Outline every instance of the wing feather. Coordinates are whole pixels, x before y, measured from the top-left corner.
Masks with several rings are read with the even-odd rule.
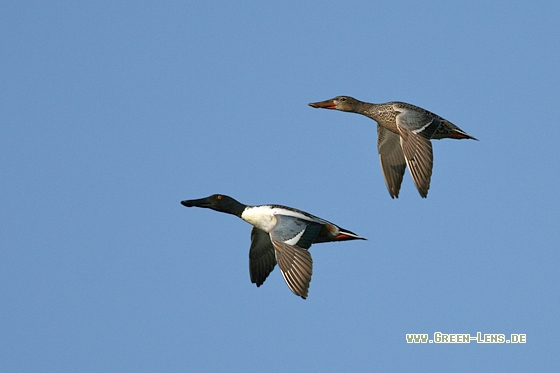
[[[433,152],[430,140],[403,127],[398,127],[401,137],[401,145],[406,161],[408,167],[413,180],[416,187],[422,197],[426,199],[429,190],[433,166]]]
[[[258,287],[262,285],[268,276],[273,270],[276,264],[275,251],[269,235],[268,233],[254,226],[251,233],[251,245],[249,255],[249,265],[251,282],[256,284]]]
[[[387,188],[392,198],[398,198],[399,193],[406,167],[406,161],[400,143],[400,138],[399,134],[394,133],[379,125],[378,126],[378,151],[383,174]]]
[[[293,245],[289,245],[283,242],[272,239],[272,243],[275,250],[276,260],[280,268],[283,277],[290,290],[295,294],[305,299],[307,298],[309,286],[312,274],[312,260],[311,255],[307,249],[303,249]]]

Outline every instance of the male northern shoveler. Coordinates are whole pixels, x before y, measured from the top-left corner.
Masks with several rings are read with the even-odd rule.
[[[228,196],[219,194],[215,194],[206,198],[182,201],[181,204],[187,207],[196,207],[207,208],[235,215],[253,225],[249,258],[249,262],[251,282],[261,286],[278,262],[283,277],[291,291],[305,300],[307,296],[312,273],[312,259],[308,249],[314,243],[360,239],[365,239],[347,230],[320,218],[299,210],[279,205],[269,205],[247,206]]]
[[[477,139],[469,135],[447,120],[433,113],[414,105],[401,102],[392,102],[377,104],[363,102],[348,96],[338,96],[329,100],[308,104],[315,108],[331,109],[362,114],[378,122],[378,150],[383,173],[388,190],[392,198],[398,198],[400,188],[406,166],[408,167],[416,187],[422,197],[426,198],[430,186],[433,164],[433,156],[431,139],[453,138],[458,139]]]

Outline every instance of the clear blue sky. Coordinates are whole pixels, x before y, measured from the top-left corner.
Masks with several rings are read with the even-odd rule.
[[[560,366],[559,322],[560,168],[558,108],[560,104],[560,6],[558,1],[508,2],[408,1],[324,2],[174,2],[157,5],[147,2],[4,2],[0,7],[0,372],[367,371],[553,371]],[[370,240],[313,245],[314,273],[307,301],[292,295],[276,268],[260,289],[250,283],[248,269],[250,225],[230,215],[180,206],[180,200],[205,197],[214,193],[225,193],[247,204],[277,203],[299,208],[356,232]],[[376,123],[363,116],[310,108],[307,103],[347,94],[368,102],[405,101],[438,113],[481,141],[434,140],[435,167],[428,199],[420,198],[407,172],[398,201],[389,198],[378,163]],[[406,344],[405,333],[526,333],[527,344]]]

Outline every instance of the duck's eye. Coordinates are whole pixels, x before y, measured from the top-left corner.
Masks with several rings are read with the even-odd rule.
[[[346,101],[346,97],[342,97],[341,96],[340,101]]]
[[[222,198],[222,195],[218,195],[217,198],[219,200],[223,199]]]

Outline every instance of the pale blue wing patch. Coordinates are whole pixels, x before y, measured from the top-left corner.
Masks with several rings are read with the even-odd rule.
[[[441,122],[438,117],[426,111],[421,111],[402,108],[397,108],[400,113],[396,117],[397,126],[405,129],[416,135],[420,135],[425,138],[430,139],[441,125]]]
[[[316,223],[289,216],[280,215],[276,215],[277,222],[274,228],[270,232],[270,236],[273,241],[280,241],[293,246],[297,246],[301,248],[308,249],[316,238],[323,224]]]

